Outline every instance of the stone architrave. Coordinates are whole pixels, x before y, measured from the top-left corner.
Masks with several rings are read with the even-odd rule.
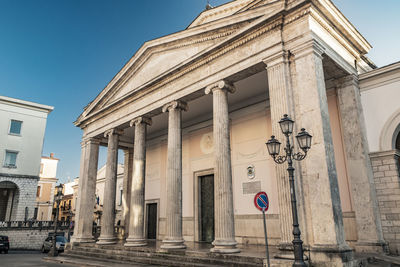
[[[134,148],[133,163],[133,170],[131,190],[130,214],[129,231],[129,235],[124,246],[132,247],[139,246],[143,246],[147,245],[144,230],[144,219],[145,197],[145,177],[146,155],[146,131],[147,125],[151,125],[152,122],[150,118],[144,117],[138,117],[130,122],[130,127],[135,126]]]
[[[123,203],[122,201],[123,209],[123,219],[124,233],[123,238],[126,238],[128,235],[130,215],[131,190],[132,183],[133,165],[133,148],[129,148],[124,150],[124,165],[123,188],[123,193],[122,197]]]
[[[82,148],[80,166],[80,174],[78,192],[77,214],[75,221],[75,231],[73,239],[73,242],[81,243],[94,242],[94,239],[92,234],[93,226],[93,216],[95,201],[95,195],[97,172],[99,148],[100,140],[96,138],[90,138],[86,140],[84,139],[81,144]]]
[[[108,147],[106,169],[105,182],[104,195],[103,208],[103,212],[101,224],[101,233],[99,238],[97,244],[115,244],[117,240],[116,241],[115,226],[115,209],[116,187],[117,178],[118,156],[118,145],[119,137],[123,132],[117,129],[112,129],[105,132],[103,136],[108,137]]]
[[[186,248],[182,233],[182,140],[181,117],[182,110],[187,111],[187,104],[182,101],[173,101],[163,107],[162,112],[169,112],[168,127],[168,143],[167,147],[168,151],[167,158],[167,173],[166,178],[167,188],[167,194],[166,229],[166,236],[162,242],[163,242],[161,249],[166,250],[177,250]]]
[[[356,250],[360,252],[382,252],[386,244],[383,239],[382,229],[371,163],[369,157],[368,145],[366,137],[366,131],[357,76],[350,75],[338,81],[338,87],[337,91],[338,99],[338,104],[340,113],[342,134],[346,153],[346,161],[355,211],[357,227],[357,237]]]
[[[293,114],[292,106],[289,102],[291,98],[291,78],[287,51],[281,51],[281,52],[270,57],[264,60],[264,62],[267,66],[268,84],[272,129],[272,133],[276,136],[278,140],[286,140],[281,130],[278,122],[280,121],[284,114],[289,114],[289,117],[293,118],[292,114]],[[289,180],[286,166],[282,164],[275,164],[275,169],[278,188],[279,209],[280,239],[279,248],[286,250],[292,248],[292,242],[293,237],[292,230],[292,217]]]
[[[330,124],[322,59],[323,47],[313,40],[298,46],[293,52],[295,57],[296,85],[293,89],[293,95],[297,126],[306,128],[313,137],[312,146],[306,159],[301,162],[302,176],[297,178],[301,180],[306,207],[310,220],[307,221],[308,237],[312,257],[315,263],[330,261],[332,266],[343,266],[343,264],[350,264],[353,260],[353,253],[345,241],[345,237],[336,168]],[[327,252],[329,252],[330,257],[328,260]]]
[[[235,239],[235,231],[233,201],[232,180],[231,160],[230,137],[228,101],[228,92],[233,93],[236,89],[225,81],[220,81],[216,83],[208,86],[205,90],[205,94],[213,93],[213,125],[214,147],[214,181],[215,187],[214,191],[215,233],[215,238],[211,252],[222,253],[237,253],[241,251],[236,247],[237,243]]]

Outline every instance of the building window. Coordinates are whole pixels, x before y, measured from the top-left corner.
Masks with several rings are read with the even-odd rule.
[[[9,134],[18,135],[22,134],[21,133],[22,123],[22,121],[15,120],[11,120],[9,132]]]
[[[123,189],[120,189],[120,195],[119,204],[121,207],[122,203]]]
[[[44,165],[42,162],[40,165],[40,174],[43,174]]]
[[[41,187],[42,186],[38,186],[37,188],[37,192],[36,197],[40,197]]]
[[[16,164],[18,152],[14,151],[10,151],[6,150],[6,154],[5,158],[4,167],[12,168],[16,168]]]

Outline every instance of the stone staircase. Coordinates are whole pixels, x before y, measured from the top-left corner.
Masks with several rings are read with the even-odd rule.
[[[63,255],[65,257],[85,259],[102,260],[116,263],[127,264],[134,262],[137,263],[166,266],[194,266],[196,267],[223,266],[242,267],[263,266],[264,258],[260,257],[237,254],[216,254],[203,251],[191,251],[168,253],[159,252],[154,248],[143,247],[133,248],[128,248],[121,246],[103,246],[92,244],[77,244],[67,248]],[[293,261],[285,260],[271,259],[271,266],[291,266]]]

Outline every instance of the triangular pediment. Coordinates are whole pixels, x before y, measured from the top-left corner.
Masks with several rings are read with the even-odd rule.
[[[81,122],[115,104],[155,82],[165,78],[170,73],[178,70],[183,66],[194,62],[202,58],[203,55],[211,52],[227,42],[238,34],[246,30],[263,17],[267,17],[280,9],[279,0],[274,0],[275,5],[268,6],[268,12],[264,11],[260,11],[250,14],[240,12],[235,20],[227,18],[214,23],[186,29],[180,32],[156,39],[145,43],[95,99],[87,106],[74,125],[80,125]],[[249,6],[241,6],[240,8],[252,9],[253,5]],[[259,0],[253,0],[248,3],[253,2],[255,4],[260,3]]]
[[[190,24],[188,28],[191,28],[222,19],[238,13],[242,12],[259,7],[265,5],[278,2],[282,2],[284,0],[236,0],[227,3],[223,5],[211,8],[204,11]]]

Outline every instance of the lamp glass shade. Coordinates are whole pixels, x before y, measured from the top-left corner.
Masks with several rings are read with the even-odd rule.
[[[280,144],[281,144],[276,138],[275,140],[275,136],[271,136],[271,139],[266,143],[268,151],[271,156],[275,156],[279,154],[280,148]]]
[[[288,135],[292,134],[293,130],[294,122],[293,120],[289,118],[287,114],[284,114],[284,117],[279,121],[280,127],[282,131],[283,134]]]
[[[308,151],[311,147],[312,136],[307,132],[306,132],[304,128],[303,127],[296,137],[300,148],[304,151]]]

